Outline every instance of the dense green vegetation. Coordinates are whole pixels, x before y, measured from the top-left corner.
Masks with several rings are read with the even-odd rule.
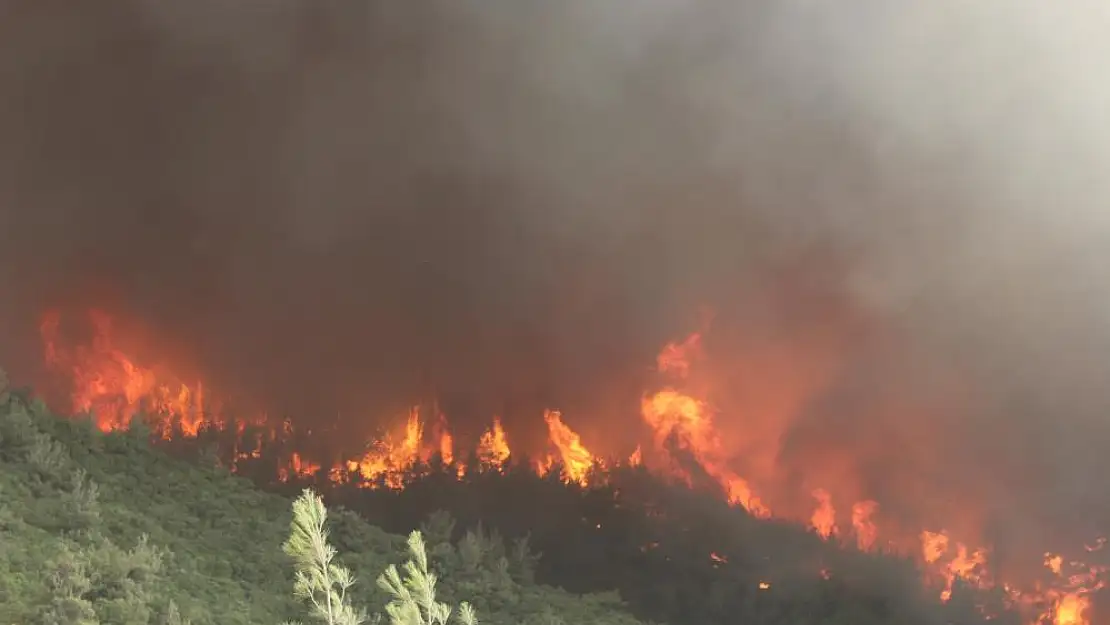
[[[795,524],[754,519],[711,493],[668,484],[637,467],[611,470],[590,489],[530,471],[525,460],[498,470],[472,468],[462,480],[439,460],[408,472],[404,489],[365,489],[354,475],[348,484],[334,485],[322,476],[284,484],[273,479],[288,446],[276,441],[239,466],[237,476],[224,469],[236,451],[235,433],[207,432],[196,439],[151,446],[149,432],[138,419],[128,433],[102,434],[87,421],[55,418],[26,392],[0,394],[0,623],[178,623],[184,617],[197,624],[274,623],[307,617],[303,593],[296,597],[288,545],[291,501],[312,485],[329,500],[330,541],[358,581],[349,590],[352,604],[379,612],[392,600],[388,585],[375,584],[382,572],[411,555],[404,535],[418,527],[427,546],[430,571],[439,576],[438,599],[449,605],[471,602],[482,623],[633,623],[648,621],[677,625],[842,623],[846,625],[961,623],[1017,623],[996,594],[957,588],[952,601],[942,604],[911,561],[825,542]]]
[[[26,393],[6,391],[0,380],[0,624],[179,624],[186,619],[195,625],[275,624],[294,619],[310,622],[304,603],[294,595],[293,564],[281,548],[290,535],[291,499],[259,491],[249,481],[218,468],[178,460],[151,446],[142,426],[127,433],[102,434],[87,421],[56,418]],[[534,560],[526,550],[513,551],[488,534],[470,533],[454,545],[441,539],[443,532],[425,531],[431,568],[440,576],[438,599],[452,605],[469,600],[484,624],[634,623],[613,594],[580,597],[530,582]],[[392,564],[401,564],[410,556],[405,536],[391,535],[363,521],[354,512],[333,506],[328,519],[339,562],[353,571],[357,581],[350,591],[356,604],[372,611],[382,611],[393,597],[374,581]]]

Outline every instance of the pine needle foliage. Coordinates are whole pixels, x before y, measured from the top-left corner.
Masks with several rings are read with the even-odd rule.
[[[351,605],[347,592],[356,581],[350,570],[335,562],[336,550],[328,543],[327,510],[321,498],[312,489],[305,489],[300,497],[294,501],[290,536],[283,545],[283,551],[293,559],[295,568],[294,595],[307,602],[313,618],[328,625],[357,625],[380,622],[381,615],[368,616],[366,612]],[[429,570],[425,541],[419,531],[414,531],[408,537],[407,544],[411,559],[400,568],[391,564],[377,581],[379,587],[393,596],[385,609],[390,625],[448,625],[453,615],[460,625],[479,625],[473,606],[463,601],[456,610],[436,599],[437,576]]]
[[[283,545],[283,551],[293,559],[295,568],[294,596],[309,603],[311,617],[329,625],[360,625],[368,620],[366,613],[353,607],[346,593],[355,582],[353,574],[346,568],[335,562],[336,550],[328,543],[327,510],[321,498],[310,489],[305,489],[300,497],[294,501],[290,536]]]
[[[412,559],[403,565],[404,578],[395,565],[390,565],[377,581],[379,587],[394,596],[385,609],[392,625],[447,625],[453,612],[450,606],[436,600],[436,575],[429,570],[425,543],[420,532],[415,530],[408,537],[407,544]],[[469,603],[463,601],[458,607],[457,620],[461,625],[477,625],[476,613]]]

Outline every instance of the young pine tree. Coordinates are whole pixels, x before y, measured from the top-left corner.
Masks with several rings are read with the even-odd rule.
[[[326,527],[327,511],[322,499],[309,488],[294,502],[290,537],[283,545],[283,551],[293,559],[295,568],[294,596],[307,601],[313,619],[328,625],[360,625],[367,622],[378,623],[382,616],[368,617],[365,611],[352,606],[347,591],[356,583],[353,574],[335,561],[336,551],[328,542],[328,532]],[[391,625],[447,625],[454,612],[460,625],[478,625],[473,608],[466,602],[461,603],[457,612],[435,598],[436,576],[429,571],[424,541],[418,530],[409,535],[408,546],[412,559],[403,566],[404,577],[393,564],[378,579],[378,585],[394,597],[385,608]]]

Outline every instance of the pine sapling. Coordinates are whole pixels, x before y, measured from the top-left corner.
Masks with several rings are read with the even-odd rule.
[[[313,618],[329,625],[360,625],[367,622],[366,612],[352,607],[347,596],[347,590],[355,583],[355,579],[349,570],[335,562],[336,551],[328,542],[328,532],[326,528],[327,511],[321,498],[310,489],[305,489],[300,497],[294,501],[290,537],[283,545],[283,551],[294,560],[295,570],[294,593],[296,597],[308,601]]]
[[[393,564],[378,579],[378,585],[394,597],[385,608],[391,625],[447,625],[453,611],[447,604],[437,601],[435,589],[437,581],[436,575],[429,571],[425,543],[420,532],[415,530],[409,535],[407,543],[412,559],[404,564],[404,578]],[[457,620],[462,625],[477,625],[478,620],[472,606],[463,601],[458,607]]]
[[[369,620],[366,613],[351,606],[347,593],[356,581],[351,572],[334,561],[336,552],[329,544],[326,526],[327,510],[321,498],[309,488],[294,502],[290,537],[283,545],[283,551],[294,560],[295,568],[294,592],[296,597],[308,601],[313,618],[329,625],[360,625],[367,622],[378,623],[380,614]],[[406,542],[412,559],[403,565],[404,578],[396,566],[391,565],[377,580],[379,586],[393,597],[385,609],[392,625],[448,625],[453,613],[459,625],[479,625],[473,606],[463,601],[456,611],[446,604],[436,600],[436,575],[429,571],[425,541],[419,531],[413,531]]]

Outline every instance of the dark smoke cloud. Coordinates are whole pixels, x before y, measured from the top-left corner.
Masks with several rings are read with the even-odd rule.
[[[265,402],[306,414],[379,410],[436,391],[460,413],[539,424],[539,408],[558,404],[580,430],[600,427],[580,415],[622,410],[628,428],[657,346],[695,326],[701,305],[716,308],[715,325],[749,337],[803,336],[841,350],[836,387],[789,432],[783,463],[834,418],[883,428],[911,447],[921,426],[877,416],[868,394],[930,397],[954,379],[973,390],[975,409],[941,419],[960,441],[959,472],[988,467],[991,478],[1028,491],[1023,502],[1067,501],[1073,512],[1102,514],[1107,500],[1091,470],[1107,441],[1110,298],[1104,285],[1110,224],[1105,168],[1110,137],[1110,83],[1098,79],[1110,28],[1098,3],[982,2],[646,1],[624,3],[214,1],[58,3],[5,2],[0,27],[0,316],[7,359],[35,353],[33,316],[47,305],[97,303],[118,308],[192,344],[203,369]]]

